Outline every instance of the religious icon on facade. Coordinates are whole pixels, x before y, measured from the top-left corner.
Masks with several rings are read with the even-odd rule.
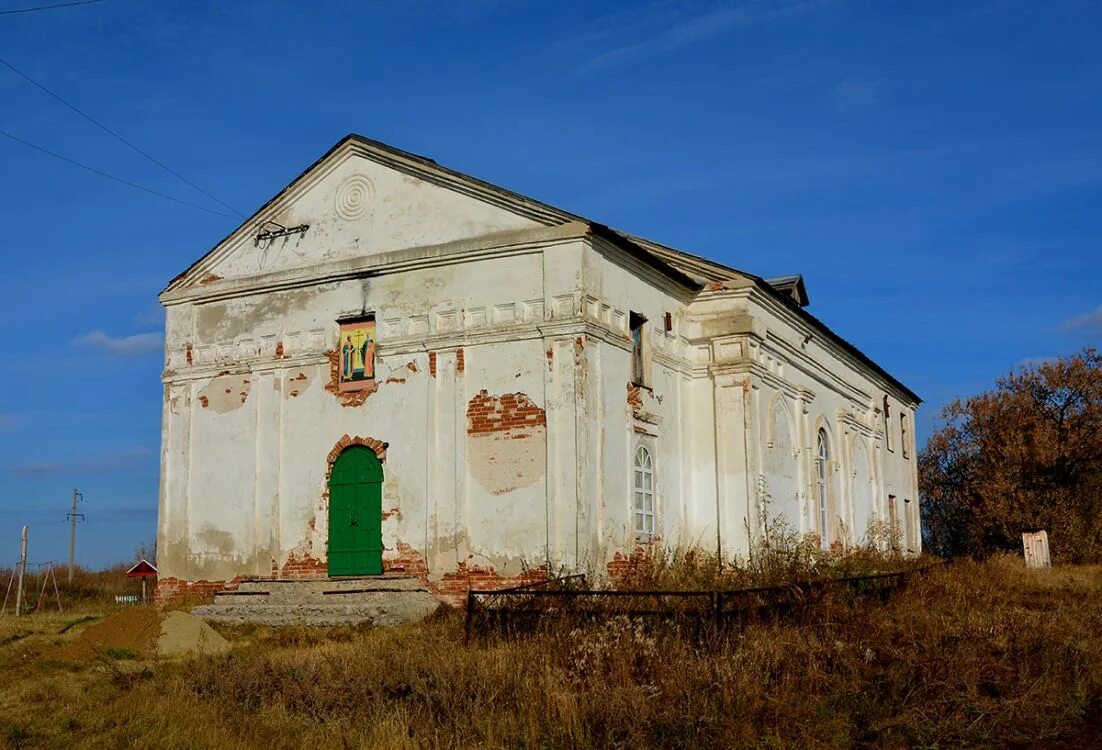
[[[340,390],[354,390],[374,380],[374,370],[376,326],[373,316],[354,320],[340,322],[339,362]]]

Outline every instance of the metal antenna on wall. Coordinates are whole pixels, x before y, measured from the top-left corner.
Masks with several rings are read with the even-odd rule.
[[[68,582],[72,583],[74,578],[76,526],[78,519],[82,520],[86,520],[84,514],[78,512],[77,507],[78,499],[83,501],[83,495],[77,489],[73,489],[72,508],[67,517],[70,522],[71,527],[69,557],[68,576]]]

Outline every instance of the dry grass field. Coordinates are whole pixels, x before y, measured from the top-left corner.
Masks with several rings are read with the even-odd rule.
[[[615,619],[600,626],[563,626],[511,641],[483,637],[465,645],[462,619],[453,613],[394,630],[223,629],[236,645],[230,653],[171,662],[145,659],[118,648],[80,661],[63,658],[63,647],[109,610],[87,601],[75,612],[0,619],[0,747],[282,748],[287,747],[810,747],[1102,747],[1102,566],[1061,567],[1033,573],[1009,556],[981,562],[964,562],[934,570],[883,604],[837,596],[818,602],[813,617],[798,624],[755,624],[704,645],[673,630]]]

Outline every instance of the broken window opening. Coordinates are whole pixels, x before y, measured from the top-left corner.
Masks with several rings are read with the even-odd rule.
[[[890,414],[890,407],[887,394],[883,399],[883,427],[885,435],[885,444],[888,451],[894,451],[892,436],[892,424]]]

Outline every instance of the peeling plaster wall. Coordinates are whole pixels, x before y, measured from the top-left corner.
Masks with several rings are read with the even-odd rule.
[[[916,486],[912,427],[904,460],[897,416],[902,408],[913,426],[913,404],[826,342],[803,343],[808,326],[748,282],[717,285],[700,294],[575,223],[546,229],[495,206],[362,160],[345,160],[309,181],[276,221],[311,224],[310,232],[270,248],[232,241],[204,262],[202,283],[167,292],[159,562],[163,578],[215,587],[247,576],[324,575],[328,534],[327,483],[329,454],[349,439],[385,448],[383,503],[384,568],[427,577],[445,596],[510,577],[580,569],[599,574],[643,544],[694,545],[745,556],[759,528],[763,488],[793,495],[791,512],[802,531],[814,529],[810,507],[814,432],[822,424],[832,435],[832,494],[839,536],[860,539],[853,525],[884,512],[886,494],[897,494],[899,512],[917,515]],[[338,343],[338,319],[366,311],[377,316],[376,389],[353,397],[335,393],[331,355]],[[636,539],[632,513],[633,457],[639,445],[653,453],[656,494],[656,538]],[[632,386],[630,312],[644,314],[649,388]],[[792,434],[770,454],[770,408],[782,398],[792,419]],[[877,410],[888,393],[895,449],[887,452]],[[377,256],[375,265],[340,264]]]
[[[467,407],[463,416],[467,472],[461,525],[467,529],[468,563],[482,566],[493,565],[500,573],[512,576],[546,563],[546,503],[548,447],[544,393],[543,353],[539,339],[515,343],[503,356],[498,347],[487,345],[465,348],[465,376]],[[498,560],[485,559],[485,551],[497,551]]]
[[[166,578],[217,581],[244,575],[264,576],[291,567],[324,570],[327,529],[326,457],[342,435],[369,437],[389,444],[384,465],[383,508],[384,565],[426,570],[431,580],[474,569],[510,576],[547,565],[547,466],[550,458],[543,406],[546,400],[544,343],[539,328],[553,315],[554,299],[573,298],[577,275],[568,273],[549,285],[542,271],[579,255],[566,243],[505,257],[428,266],[368,278],[318,282],[303,288],[224,298],[215,295],[168,306],[164,459],[160,526],[161,568]],[[376,313],[378,336],[376,390],[353,407],[325,389],[331,379],[329,352],[336,346],[338,317],[366,309]],[[482,392],[494,399],[524,399],[540,412],[540,423],[521,434],[474,437],[468,434],[467,405]]]

